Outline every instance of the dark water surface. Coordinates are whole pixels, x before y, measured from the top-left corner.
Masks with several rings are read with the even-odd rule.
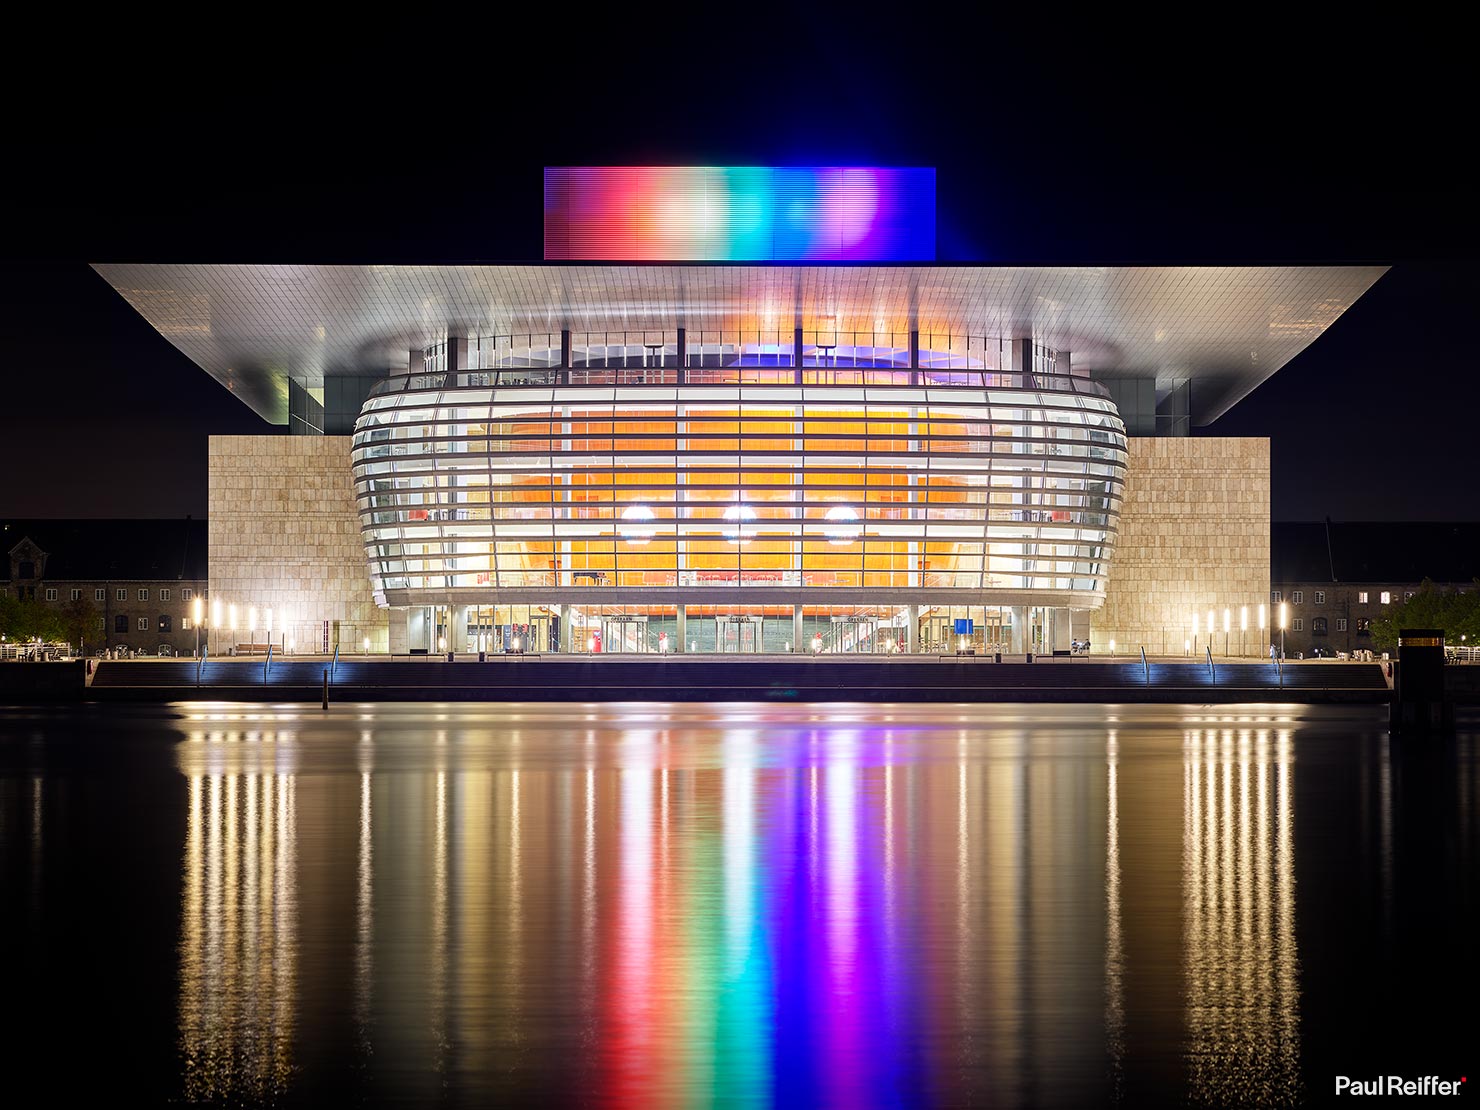
[[[1299,707],[477,706],[340,706],[330,710],[201,703],[165,707],[0,711],[0,876],[8,1027],[1,1049],[7,1095],[162,1102],[621,1105],[1284,1105],[1328,1100],[1336,1077],[1480,1073],[1474,1036],[1480,899],[1477,737],[1394,745],[1372,711]]]

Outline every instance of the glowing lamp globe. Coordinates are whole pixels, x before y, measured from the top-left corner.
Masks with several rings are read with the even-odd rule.
[[[740,545],[749,544],[754,538],[754,530],[745,526],[745,522],[756,520],[756,513],[749,505],[738,503],[730,506],[724,511],[724,519],[727,526],[724,531],[725,540]]]
[[[851,545],[862,535],[862,528],[856,510],[846,505],[837,505],[826,511],[824,532],[831,544],[841,546]]]
[[[645,504],[633,504],[624,509],[621,515],[620,535],[623,540],[632,546],[641,546],[648,543],[656,533],[656,526],[650,522],[655,521],[655,512]]]

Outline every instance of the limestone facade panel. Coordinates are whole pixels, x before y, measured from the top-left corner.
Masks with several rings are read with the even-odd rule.
[[[1270,460],[1268,438],[1128,438],[1127,478],[1118,536],[1108,575],[1105,604],[1091,616],[1091,642],[1096,653],[1115,641],[1117,652],[1180,655],[1193,636],[1192,615],[1198,613],[1197,655],[1208,645],[1207,614],[1212,609],[1216,624],[1211,644],[1215,657],[1230,654],[1262,655],[1268,643],[1257,630],[1257,607],[1270,601]],[[1249,629],[1240,640],[1240,610],[1247,606]],[[1224,608],[1230,610],[1231,632],[1225,641],[1223,623]]]
[[[384,652],[388,645],[388,613],[376,606],[360,532],[350,464],[350,436],[211,436],[209,444],[209,572],[212,599],[238,606],[238,629],[234,636],[225,628],[211,631],[212,652],[220,652],[234,642],[265,642],[265,609],[273,609],[273,642],[303,653],[337,645],[344,651],[361,651],[368,636],[372,650]],[[257,608],[259,624],[255,638],[246,631],[246,608]]]

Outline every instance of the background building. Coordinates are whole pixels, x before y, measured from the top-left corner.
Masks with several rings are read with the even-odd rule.
[[[0,568],[7,576],[1,588],[17,601],[33,602],[59,613],[89,610],[86,651],[122,647],[155,655],[163,645],[176,654],[192,654],[197,643],[192,614],[195,598],[206,599],[208,590],[207,529],[205,521],[183,520],[0,520]]]
[[[1480,523],[1292,522],[1273,525],[1271,606],[1287,605],[1289,626],[1284,633],[1287,657],[1312,657],[1318,649],[1325,655],[1373,649],[1370,627],[1388,608],[1414,595],[1426,579],[1445,588],[1474,589],[1480,576]]]

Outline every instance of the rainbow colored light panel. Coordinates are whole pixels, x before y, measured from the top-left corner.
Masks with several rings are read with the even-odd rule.
[[[544,256],[546,260],[927,261],[935,258],[935,169],[916,167],[549,167],[545,169]]]

